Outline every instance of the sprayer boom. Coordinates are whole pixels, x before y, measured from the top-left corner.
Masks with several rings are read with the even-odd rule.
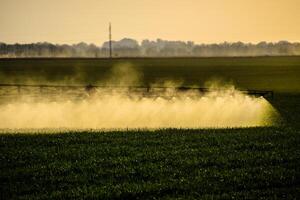
[[[66,90],[70,89],[74,90],[75,89],[80,89],[81,91],[83,88],[86,92],[90,92],[99,89],[116,90],[121,91],[132,92],[137,94],[140,93],[146,96],[150,96],[157,95],[157,96],[162,95],[169,91],[178,92],[197,92],[202,93],[219,92],[228,91],[228,89],[220,88],[215,88],[193,87],[189,87],[185,86],[175,87],[153,86],[131,86],[109,85],[111,86],[103,85],[90,85],[92,84],[86,85],[50,85],[42,84],[44,85],[28,84],[0,84],[0,87],[16,87],[19,93],[24,88],[40,88],[40,92],[47,88],[62,89]],[[269,97],[273,98],[275,92],[268,90],[238,90],[239,92],[250,95],[259,97],[260,96],[265,97]]]

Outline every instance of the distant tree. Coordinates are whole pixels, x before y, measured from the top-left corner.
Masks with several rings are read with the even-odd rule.
[[[185,41],[171,41],[159,39],[153,41],[149,40],[143,40],[140,45],[135,39],[125,38],[118,41],[112,41],[113,52],[115,56],[125,57],[132,56],[132,57],[139,56],[159,56],[157,57],[171,56],[241,56],[290,55],[300,55],[300,43],[291,43],[287,41],[280,41],[276,43],[270,43],[263,41],[256,44],[237,42],[231,43],[225,42],[218,44],[195,44],[191,41],[183,42]],[[60,45],[43,42],[27,44],[6,44],[0,41],[0,57],[108,57],[109,42],[104,42],[101,47],[97,46],[94,44],[87,44],[83,42],[71,45],[65,44]]]

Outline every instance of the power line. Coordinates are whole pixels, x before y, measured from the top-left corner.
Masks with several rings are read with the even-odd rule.
[[[112,40],[111,27],[111,23],[109,23],[109,57],[112,58]]]

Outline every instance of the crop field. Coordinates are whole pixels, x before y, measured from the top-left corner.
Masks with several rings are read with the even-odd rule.
[[[241,89],[273,90],[276,92],[300,92],[300,56],[291,56],[289,57],[246,57],[224,58],[130,58],[100,59],[78,59],[74,58],[66,59],[54,59],[50,58],[40,59],[0,59],[0,83],[34,83],[45,84],[49,83],[74,84],[101,84],[102,81],[107,79],[110,69],[114,66],[130,63],[138,72],[143,73],[142,82],[138,85],[146,85],[167,80],[172,80],[178,82],[182,85],[191,86],[191,85],[204,86],[207,81],[216,80],[232,84]]]
[[[232,84],[241,89],[274,90],[275,96],[266,98],[281,116],[275,125],[267,127],[191,129],[179,129],[169,128],[165,129],[105,130],[66,130],[54,129],[52,133],[46,130],[21,130],[17,133],[12,130],[0,130],[0,199],[64,199],[87,198],[110,199],[251,199],[298,199],[300,194],[300,57],[266,57],[240,58],[122,58],[110,60],[102,59],[0,59],[0,83],[36,84],[101,85],[107,78],[107,73],[112,66],[128,63],[143,73],[143,81],[137,84],[144,85],[172,80],[186,86],[205,86],[207,81],[213,80]]]

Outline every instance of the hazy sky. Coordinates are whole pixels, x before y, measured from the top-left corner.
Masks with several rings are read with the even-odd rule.
[[[231,42],[236,41],[250,42],[287,40],[292,41],[300,41],[300,0],[0,0],[0,41],[10,43],[25,43],[43,41],[47,41],[55,43],[76,43],[82,41],[100,44],[108,38],[108,23],[112,21],[113,39],[117,40],[126,37],[134,38],[138,40],[159,38],[171,40],[191,40],[197,43],[210,43],[227,41]]]

